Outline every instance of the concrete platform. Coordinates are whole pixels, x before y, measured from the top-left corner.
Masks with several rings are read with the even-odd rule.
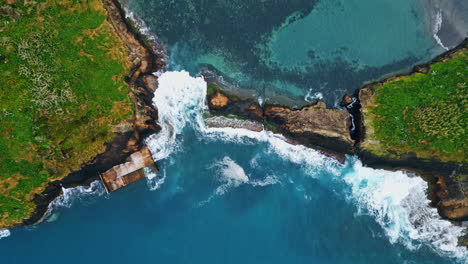
[[[102,181],[105,187],[107,192],[112,192],[138,180],[144,177],[143,168],[147,167],[157,173],[157,169],[152,158],[151,153],[147,147],[144,147],[143,149],[130,155],[128,161],[122,164],[117,165],[110,169],[100,175]]]

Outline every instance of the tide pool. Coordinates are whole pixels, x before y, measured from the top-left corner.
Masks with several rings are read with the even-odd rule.
[[[440,218],[435,209],[429,207],[425,192],[427,184],[418,177],[411,177],[401,172],[391,172],[363,167],[354,157],[348,157],[346,163],[342,164],[311,149],[286,143],[281,136],[270,133],[226,128],[206,128],[202,117],[205,104],[206,83],[200,78],[193,78],[186,72],[168,72],[161,75],[154,102],[158,106],[162,132],[149,138],[147,142],[161,170],[158,174],[148,174],[146,179],[108,195],[98,181],[91,186],[64,190],[64,195],[54,202],[49,217],[37,226],[11,230],[11,235],[0,240],[0,255],[3,263],[218,263],[466,263],[467,250],[456,246],[457,237],[465,231]]]

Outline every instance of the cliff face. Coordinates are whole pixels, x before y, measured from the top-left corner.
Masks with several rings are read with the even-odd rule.
[[[353,154],[354,150],[353,145],[354,143],[350,136],[349,132],[351,125],[351,121],[348,112],[344,110],[334,109],[327,109],[324,103],[320,101],[313,105],[304,107],[298,110],[292,110],[286,107],[268,105],[264,107],[264,114],[268,122],[276,126],[279,131],[304,144],[321,148],[345,154]]]
[[[416,66],[410,75],[395,76],[380,82],[372,83],[358,90],[357,94],[362,107],[359,128],[361,126],[360,141],[357,145],[359,155],[364,164],[373,167],[392,169],[405,169],[413,171],[422,176],[429,184],[429,197],[441,216],[447,219],[459,221],[468,221],[468,176],[468,168],[467,163],[456,159],[450,160],[450,156],[446,155],[434,148],[425,147],[429,140],[420,139],[420,144],[413,150],[406,147],[388,146],[388,143],[382,140],[382,129],[378,130],[375,125],[382,121],[382,113],[375,110],[379,106],[378,99],[382,92],[382,86],[396,82],[403,83],[416,75],[418,79],[424,74],[438,74],[430,70],[435,63],[446,63],[457,56],[462,55],[468,50],[468,40],[466,40],[456,48],[436,58],[428,64]],[[452,69],[446,71],[446,75],[439,78],[450,78],[449,74],[465,74]],[[402,111],[407,111],[406,116],[410,115],[411,108]],[[444,116],[443,119],[449,119],[451,116]],[[443,68],[437,68],[439,74]],[[419,106],[415,109],[420,109],[426,106]],[[430,97],[429,90],[425,96]],[[464,138],[456,139],[463,142]],[[410,125],[409,129],[415,129]]]
[[[438,72],[431,72],[431,68],[435,63],[446,62],[468,50],[468,38],[456,48],[438,57],[426,64],[415,66],[412,73],[392,77],[385,80],[367,85],[356,92],[357,102],[346,95],[343,99],[342,106],[349,110],[326,109],[325,105],[321,102],[295,110],[284,106],[274,105],[261,106],[252,100],[240,98],[218,89],[213,89],[208,94],[208,104],[211,114],[218,115],[223,115],[262,122],[265,128],[282,134],[296,142],[334,154],[342,158],[344,154],[357,154],[366,166],[394,170],[405,170],[415,173],[423,178],[428,184],[428,198],[432,201],[431,205],[437,208],[440,215],[444,218],[455,221],[468,221],[468,168],[467,163],[459,161],[461,157],[455,155],[438,158],[443,152],[432,151],[419,152],[401,148],[390,147],[376,136],[375,122],[384,122],[374,111],[378,104],[377,99],[380,93],[375,89],[387,83],[403,80],[405,81],[415,74],[423,75],[451,74],[456,74],[458,78],[462,78],[461,83],[454,83],[457,99],[466,97],[466,91],[460,92],[459,88],[463,88],[466,68],[458,64],[457,68],[437,68]],[[460,239],[462,244],[468,245],[468,235]],[[429,91],[423,89],[423,98],[430,96]],[[410,106],[402,109],[403,114],[407,114]],[[426,140],[421,139],[420,144],[429,144]],[[351,124],[350,113],[353,117],[355,125]],[[449,157],[456,157],[451,162]],[[414,108],[423,108],[426,106],[418,106]],[[455,102],[448,100],[448,104]],[[433,85],[429,80],[428,85]],[[450,118],[447,116],[442,119]]]
[[[331,154],[342,160],[344,159],[344,154],[354,154],[354,141],[350,136],[349,130],[352,126],[349,114],[346,110],[332,109],[327,109],[324,103],[320,101],[313,105],[311,105],[295,110],[285,106],[275,105],[266,105],[262,106],[250,99],[242,99],[236,96],[220,90],[216,89],[208,93],[208,104],[211,114],[216,115],[223,115],[257,121],[263,124],[265,128],[282,134],[291,140],[304,145],[316,148],[327,154]],[[214,83],[209,85],[213,87]]]
[[[87,184],[99,178],[98,172],[103,172],[118,164],[122,163],[133,153],[140,150],[143,145],[143,140],[146,135],[159,131],[160,129],[156,122],[158,116],[157,111],[152,103],[153,94],[157,87],[157,78],[151,74],[165,67],[165,63],[162,58],[154,53],[153,50],[155,43],[145,43],[140,36],[128,23],[125,18],[122,8],[117,0],[101,0],[107,12],[107,20],[112,26],[115,33],[126,46],[131,64],[131,69],[126,79],[129,90],[128,95],[134,106],[134,113],[129,128],[124,128],[116,131],[114,140],[107,143],[105,152],[98,155],[92,160],[83,165],[79,170],[71,173],[62,179],[49,183],[43,193],[35,196],[34,201],[37,206],[30,218],[24,220],[21,225],[28,225],[33,224],[40,220],[47,210],[50,203],[61,194],[62,187],[68,188]]]

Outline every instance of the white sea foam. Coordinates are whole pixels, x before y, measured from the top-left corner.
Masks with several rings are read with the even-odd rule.
[[[79,186],[71,188],[62,188],[63,194],[58,197],[53,201],[49,207],[55,208],[58,207],[64,207],[69,208],[73,205],[75,201],[90,197],[92,196],[97,197],[106,194],[106,192],[100,180],[96,180],[89,185],[91,186]]]
[[[441,254],[461,258],[467,257],[467,251],[463,248],[457,246],[457,238],[464,234],[464,228],[456,226],[445,220],[441,219],[436,209],[430,207],[426,195],[427,183],[419,177],[411,177],[401,171],[393,172],[368,168],[363,166],[360,161],[353,160],[353,170],[344,175],[344,180],[351,188],[351,194],[349,198],[357,203],[360,213],[372,215],[381,226],[392,243],[401,242],[410,249],[416,249],[423,245],[428,245]]]
[[[258,144],[258,142],[263,142],[268,143],[268,152],[274,153],[294,163],[302,166],[310,175],[314,176],[319,174],[320,170],[326,170],[330,173],[337,175],[339,172],[340,164],[335,159],[327,157],[315,150],[301,145],[295,145],[289,144],[285,138],[281,135],[275,134],[269,131],[254,132],[246,129],[224,128],[205,128],[204,136],[211,139],[228,141],[241,144]]]
[[[402,172],[393,172],[382,170],[376,170],[362,166],[358,160],[348,159],[347,163],[353,166],[351,170],[343,175],[346,167],[332,158],[327,157],[312,149],[299,145],[290,145],[283,136],[267,131],[256,132],[240,128],[208,128],[204,125],[202,114],[205,108],[206,84],[202,78],[192,78],[185,72],[167,72],[160,76],[160,85],[155,95],[155,103],[159,110],[162,132],[151,137],[148,143],[157,160],[167,157],[174,149],[176,142],[176,135],[180,133],[185,125],[189,123],[207,140],[218,140],[227,141],[243,144],[257,144],[261,142],[267,143],[268,148],[267,152],[271,152],[289,161],[302,166],[305,172],[314,177],[322,175],[324,171],[334,180],[343,181],[351,188],[349,199],[357,204],[360,212],[372,215],[381,226],[392,243],[402,243],[412,250],[424,244],[431,246],[434,250],[442,255],[447,255],[462,258],[467,256],[465,250],[457,246],[457,237],[463,234],[464,229],[441,219],[436,210],[430,207],[426,195],[427,185],[420,177],[411,177]],[[215,165],[219,174],[218,179],[222,183],[216,191],[217,194],[222,194],[230,188],[246,184],[261,186],[278,182],[275,176],[267,176],[263,181],[250,181],[243,168],[230,158],[226,157]],[[210,201],[211,197],[199,205]],[[250,162],[255,166],[255,161]]]
[[[166,170],[164,169],[161,171],[156,173],[147,168],[144,168],[144,172],[146,177],[147,177],[147,183],[151,191],[152,190],[153,191],[159,189],[162,184],[164,184],[166,177]]]
[[[62,195],[58,196],[55,200],[50,203],[47,211],[39,222],[45,221],[52,222],[58,219],[59,215],[55,210],[59,208],[69,208],[77,201],[84,201],[91,202],[90,197],[99,197],[107,194],[100,180],[96,180],[89,185],[91,186],[79,186],[71,188],[62,188]]]
[[[2,229],[4,230],[0,230],[0,239],[8,237],[12,234],[11,233],[8,229]]]
[[[213,166],[217,171],[217,180],[222,183],[216,190],[216,195],[221,195],[225,193],[228,189],[237,187],[248,182],[249,182],[249,178],[246,174],[243,168],[234,161],[230,157],[226,156],[220,161],[216,162]]]
[[[206,84],[202,77],[194,78],[190,76],[188,72],[183,71],[181,72],[167,72],[161,75],[158,80],[159,86],[154,95],[153,103],[158,108],[158,121],[163,129],[158,133],[154,134],[148,138],[146,142],[152,153],[155,161],[163,159],[167,157],[173,152],[176,145],[176,136],[181,133],[183,129],[188,122],[192,122],[196,126],[203,124],[203,119],[201,114],[205,108]]]
[[[277,176],[272,175],[268,175],[262,180],[254,180],[249,182],[250,185],[255,186],[263,187],[265,186],[274,185],[281,182],[280,181]]]
[[[205,101],[207,84],[202,77],[194,78],[189,75],[185,70],[180,72],[164,72],[158,79],[158,88],[155,92],[153,102],[158,110],[158,121],[162,129],[160,132],[152,135],[145,141],[152,153],[154,161],[158,161],[166,158],[172,153],[180,147],[176,139],[189,121],[196,127],[203,126],[203,119],[202,114],[205,107]],[[160,179],[153,172],[146,175],[150,189],[156,189],[165,181]]]
[[[439,8],[436,13],[434,18],[433,33],[433,38],[435,39],[439,46],[446,50],[449,50],[442,42],[438,35],[438,33],[440,30],[442,26],[443,21],[442,12]]]
[[[323,99],[323,94],[320,92],[313,92],[313,91],[312,87],[307,93],[304,98],[305,101],[312,103],[317,101]]]

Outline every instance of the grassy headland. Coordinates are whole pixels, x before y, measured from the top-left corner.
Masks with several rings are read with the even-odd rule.
[[[365,121],[366,131],[365,139],[360,148],[379,156],[389,156],[397,158],[408,153],[413,153],[416,157],[436,159],[445,162],[467,162],[465,151],[468,141],[465,131],[468,123],[468,116],[467,112],[468,100],[467,86],[468,82],[468,51],[461,49],[446,60],[432,64],[427,72],[394,78],[379,85],[372,87],[373,92],[369,99],[365,99],[363,106],[363,116]],[[366,92],[361,90],[361,94]]]
[[[106,19],[106,12],[100,0],[47,0],[25,1],[8,0],[0,2],[0,227],[9,227],[19,224],[35,210],[34,196],[42,192],[48,182],[62,178],[105,150],[104,143],[113,140],[113,125],[131,118],[133,106],[128,97],[128,86],[123,82],[130,66],[125,46],[115,34]]]

